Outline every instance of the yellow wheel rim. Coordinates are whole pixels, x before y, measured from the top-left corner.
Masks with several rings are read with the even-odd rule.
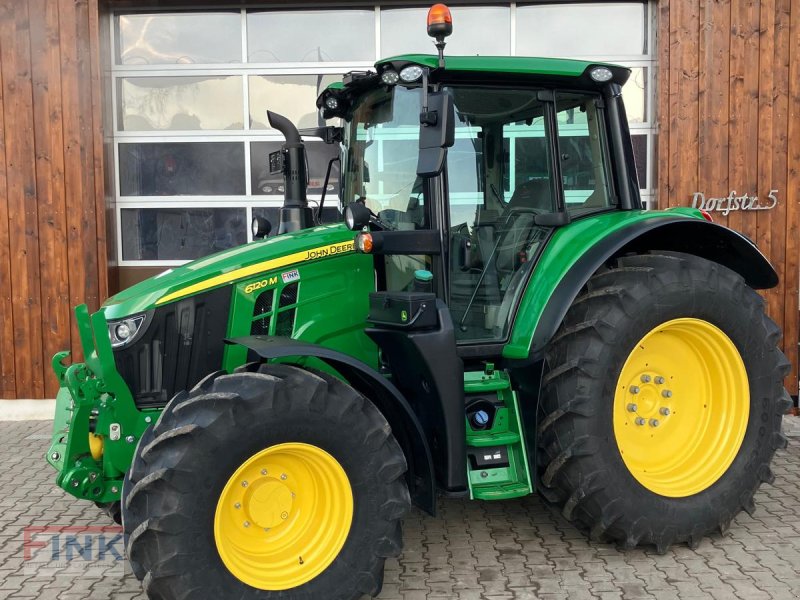
[[[701,492],[715,483],[728,469],[739,452],[748,422],[750,399],[748,378],[744,363],[735,345],[723,331],[708,322],[692,318],[680,318],[663,323],[645,335],[632,351],[622,368],[615,392],[613,422],[615,438],[625,465],[638,482],[652,492],[669,497],[685,497]]]
[[[302,585],[326,570],[341,551],[350,530],[353,514],[353,494],[347,475],[338,461],[325,451],[315,446],[302,443],[285,443],[270,447],[255,454],[237,469],[223,489],[216,508],[214,527],[216,547],[223,562],[233,575],[246,584],[262,590],[284,590]]]

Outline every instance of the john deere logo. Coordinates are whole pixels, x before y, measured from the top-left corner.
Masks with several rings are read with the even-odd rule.
[[[406,310],[402,310],[401,313],[401,320],[404,322],[408,320],[408,314]]]

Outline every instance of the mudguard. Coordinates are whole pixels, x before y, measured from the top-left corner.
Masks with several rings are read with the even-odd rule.
[[[581,255],[562,276],[550,295],[537,321],[524,358],[537,360],[543,357],[544,351],[560,325],[569,308],[590,277],[606,262],[616,256],[628,253],[642,253],[650,251],[672,251],[695,255],[720,264],[738,273],[751,288],[758,289],[772,288],[778,284],[778,275],[767,259],[747,237],[726,227],[705,220],[677,214],[671,215],[663,214],[635,221],[612,231],[584,250]],[[523,358],[523,356],[510,356],[504,352],[508,358]],[[536,279],[535,271],[531,281]]]
[[[374,403],[387,419],[394,435],[404,452],[408,465],[407,479],[412,500],[414,504],[431,515],[435,515],[435,478],[431,452],[420,422],[402,393],[386,378],[366,364],[346,354],[318,345],[286,337],[274,336],[247,336],[224,340],[230,344],[240,345],[254,352],[264,359],[313,357],[322,360],[345,378],[350,385]]]

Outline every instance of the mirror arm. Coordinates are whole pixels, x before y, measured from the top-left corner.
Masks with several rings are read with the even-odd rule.
[[[427,67],[423,69],[422,80],[422,102],[420,118],[422,123],[422,115],[427,114],[428,110],[428,86],[429,70]]]
[[[333,163],[340,160],[338,156],[330,159],[328,165],[323,185],[321,197],[319,202],[315,221],[317,224],[321,224],[321,220],[323,207],[326,195],[328,185]],[[340,181],[341,179],[341,172],[340,173]]]

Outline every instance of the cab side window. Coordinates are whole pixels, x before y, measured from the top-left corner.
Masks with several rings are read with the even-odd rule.
[[[607,157],[603,111],[598,107],[598,97],[592,95],[560,92],[556,96],[559,156],[566,207],[569,213],[574,216],[587,212],[611,207],[615,203],[610,188],[609,167]]]

